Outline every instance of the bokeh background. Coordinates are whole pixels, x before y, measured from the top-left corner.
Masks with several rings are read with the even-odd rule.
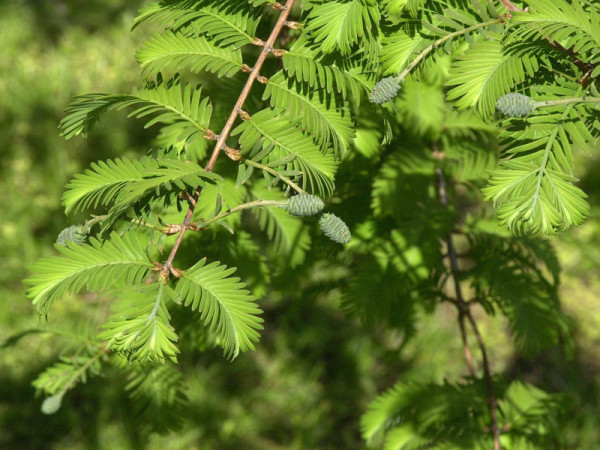
[[[233,363],[225,361],[217,350],[181,359],[191,406],[182,430],[160,435],[132,416],[123,381],[117,372],[92,379],[69,394],[62,409],[54,416],[43,416],[32,382],[41,370],[56,361],[59,349],[52,338],[36,333],[15,341],[8,339],[21,331],[45,325],[25,296],[22,281],[27,275],[27,264],[51,252],[57,234],[69,224],[59,203],[63,188],[71,176],[96,160],[145,153],[154,135],[118,113],[109,114],[86,140],[79,138],[67,142],[58,135],[57,125],[71,97],[82,92],[127,92],[139,81],[134,52],[149,29],[130,31],[130,24],[142,0],[0,0],[0,449],[240,448],[249,449],[330,448],[364,448],[359,429],[359,419],[369,401],[399,380],[452,380],[466,373],[453,309],[441,307],[436,314],[419,322],[417,335],[405,344],[399,335],[365,327],[345,316],[334,300],[303,301],[274,298],[264,305],[268,327],[256,352],[242,356]],[[518,375],[550,392],[564,392],[569,398],[570,410],[560,427],[572,449],[600,448],[600,221],[600,149],[593,154],[579,154],[579,176],[593,206],[593,216],[585,225],[552,239],[563,267],[561,292],[564,307],[572,320],[576,346],[570,353],[557,348],[531,358],[516,357],[501,320],[483,321],[483,330],[490,347],[495,372]],[[56,304],[51,320],[56,324],[74,317],[93,315],[102,299],[83,294]]]

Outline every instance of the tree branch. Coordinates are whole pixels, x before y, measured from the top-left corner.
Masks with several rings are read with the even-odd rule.
[[[472,357],[471,351],[468,344],[464,321],[467,319],[472,329],[478,343],[482,356],[482,362],[485,380],[488,393],[488,401],[490,409],[494,446],[494,450],[500,450],[500,429],[498,425],[497,410],[497,401],[494,392],[487,350],[479,329],[470,309],[469,304],[464,301],[460,284],[460,274],[455,247],[454,246],[452,235],[449,233],[446,238],[450,260],[451,269],[455,287],[456,299],[454,303],[457,307],[459,316],[458,319],[466,358],[470,373],[476,377],[476,372]],[[444,207],[448,208],[448,202],[445,178],[441,168],[436,168],[436,172],[438,179],[438,191],[441,203]],[[434,142],[432,146],[435,155],[441,155]]]
[[[546,38],[552,47],[556,48],[555,49],[568,55],[577,67],[584,72],[584,76],[579,82],[583,84],[587,78],[591,73],[597,65],[583,61],[578,57],[576,52],[571,48],[568,49],[559,43],[553,40],[548,36]],[[511,0],[500,0],[505,9],[512,13],[513,12],[524,12],[528,11],[519,8],[513,4]],[[600,79],[600,76],[595,78]]]
[[[258,58],[243,88],[225,125],[219,135],[217,141],[210,158],[205,168],[210,173],[213,169],[220,152],[224,145],[230,133],[234,123],[244,104],[268,54],[271,50],[288,17],[295,0],[287,0],[275,25]],[[162,267],[159,278],[164,284],[169,280],[169,274],[173,268],[172,264],[180,246],[186,231],[191,221],[195,206],[202,189],[198,189],[191,199],[188,200],[189,207],[185,217],[181,224],[179,233],[166,262]]]

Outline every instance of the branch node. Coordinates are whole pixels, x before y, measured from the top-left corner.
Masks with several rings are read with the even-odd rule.
[[[251,42],[252,45],[259,46],[264,46],[265,44],[265,42],[261,39],[255,36]]]
[[[204,132],[203,137],[208,140],[217,140],[219,136],[212,131],[212,130],[209,129]]]
[[[252,68],[245,63],[242,66],[242,72],[246,73],[250,73],[252,70]]]
[[[288,27],[292,29],[300,29],[302,26],[302,24],[298,22],[292,21],[287,21],[283,24]]]
[[[275,10],[280,11],[286,10],[285,9],[285,7],[279,3],[277,2],[270,4],[269,6]]]
[[[181,225],[179,224],[169,224],[167,229],[162,232],[168,236],[170,236],[179,233],[181,229]]]
[[[223,150],[228,157],[234,161],[239,161],[242,157],[241,158],[241,153],[239,150],[231,148],[231,147],[224,145]]]
[[[262,84],[267,84],[269,80],[267,77],[261,75],[257,77],[257,81]]]
[[[251,118],[250,114],[247,113],[247,112],[240,108],[238,111],[239,115],[240,118],[244,121],[250,120]]]
[[[271,53],[276,57],[280,58],[284,56],[287,52],[287,50],[283,49],[273,48],[272,50],[271,48]]]

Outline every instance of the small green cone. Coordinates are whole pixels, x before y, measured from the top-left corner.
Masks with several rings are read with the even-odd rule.
[[[324,202],[317,196],[309,194],[299,194],[289,198],[287,204],[283,207],[292,215],[302,217],[312,216],[320,212],[324,207]]]
[[[73,225],[61,231],[57,238],[56,243],[63,246],[67,246],[68,243],[71,242],[75,244],[80,245],[86,242],[89,231],[89,228],[82,225]]]
[[[499,98],[496,103],[496,109],[506,116],[511,117],[524,117],[530,114],[533,109],[534,101],[529,97],[519,93],[509,93]]]
[[[371,103],[380,104],[384,103],[395,98],[398,93],[400,89],[400,85],[397,80],[393,77],[388,77],[381,80],[376,84],[372,90],[369,95],[369,100]]]
[[[348,244],[351,240],[351,234],[349,229],[345,223],[337,216],[331,213],[324,213],[319,222],[320,228],[327,237],[336,242],[342,244]]]

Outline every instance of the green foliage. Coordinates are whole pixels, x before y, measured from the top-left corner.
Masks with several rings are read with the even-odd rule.
[[[572,348],[571,323],[560,304],[558,259],[547,242],[538,238],[582,224],[591,211],[576,177],[577,152],[591,148],[598,136],[599,19],[593,2],[527,0],[528,10],[505,15],[500,3],[481,0],[313,0],[287,10],[271,1],[166,0],[143,7],[133,26],[165,29],[150,36],[137,52],[142,85],[127,94],[95,93],[77,96],[59,125],[66,140],[82,135],[90,138],[94,148],[104,149],[101,135],[124,127],[112,121],[96,132],[92,130],[106,111],[127,109],[156,133],[119,143],[67,184],[61,203],[80,225],[52,227],[60,256],[44,256],[31,266],[27,295],[40,314],[78,307],[71,314],[89,319],[62,346],[58,362],[43,372],[33,384],[44,395],[43,413],[57,413],[68,390],[98,374],[114,376],[132,397],[126,409],[153,432],[198,429],[191,439],[182,431],[177,445],[242,448],[357,447],[355,434],[336,435],[336,424],[358,424],[361,406],[428,355],[407,353],[440,310],[453,327],[452,338],[438,338],[450,367],[461,345],[482,347],[483,370],[470,363],[470,376],[453,367],[448,382],[423,370],[414,377],[420,382],[403,381],[371,403],[362,420],[363,437],[372,445],[387,448],[491,448],[496,441],[508,448],[560,448],[562,397],[520,382],[507,361]],[[291,398],[281,416],[293,408],[294,386],[320,396],[317,419],[302,411],[276,432],[254,422],[264,408],[271,415],[270,396]],[[478,326],[484,316],[503,316],[512,339],[503,336],[504,366],[491,365]],[[266,376],[273,388],[251,398],[256,379],[247,375],[248,366]],[[296,434],[298,426],[312,420],[311,427],[327,422],[329,441],[313,430],[309,438]],[[215,347],[236,363],[221,371]],[[262,47],[270,30],[277,34],[273,48]],[[238,397],[260,406],[248,415]],[[493,220],[481,200],[491,200],[498,220]],[[102,291],[82,302],[77,292]],[[6,341],[12,346],[29,334],[25,331]],[[282,32],[276,24],[282,13],[287,21]],[[442,306],[457,307],[458,321]],[[334,387],[352,383],[356,392]],[[497,121],[495,108],[508,117]]]
[[[262,311],[255,305],[255,299],[245,287],[239,278],[230,276],[236,268],[228,268],[215,262],[206,265],[206,259],[202,259],[195,265],[186,271],[177,285],[176,293],[182,300],[184,306],[191,306],[192,310],[197,310],[202,314],[204,322],[220,339],[226,354],[233,359],[242,351],[254,349],[254,344],[259,338],[258,330],[262,329],[261,320],[258,316]]]
[[[46,313],[54,301],[72,292],[79,292],[84,286],[91,290],[101,290],[118,283],[137,284],[141,282],[151,269],[152,265],[147,255],[135,234],[130,232],[122,238],[116,233],[112,233],[109,240],[102,242],[95,238],[90,238],[90,243],[72,247],[55,246],[63,256],[56,256],[39,260],[30,267],[34,275],[24,282],[32,286],[26,293],[41,314]]]

